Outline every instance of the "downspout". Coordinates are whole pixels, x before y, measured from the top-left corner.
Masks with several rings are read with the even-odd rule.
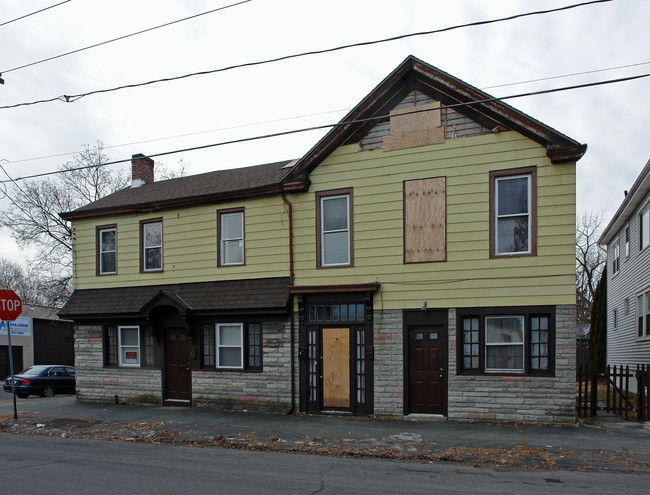
[[[287,414],[290,415],[294,413],[295,409],[295,318],[293,312],[294,304],[293,295],[290,298],[290,349],[291,371],[291,407]],[[289,272],[290,278],[289,284],[291,288],[294,283],[293,252],[293,227],[292,206],[291,202],[287,199],[284,193],[282,195],[282,199],[286,206],[288,211],[289,233]]]

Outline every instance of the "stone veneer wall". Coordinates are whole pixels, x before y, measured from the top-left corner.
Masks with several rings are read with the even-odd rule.
[[[555,377],[507,376],[464,376],[456,374],[456,313],[453,309],[449,311],[449,351],[448,416],[450,420],[465,421],[568,423],[575,422],[575,390],[576,312],[574,305],[556,306],[556,342]]]
[[[401,310],[376,310],[373,315],[374,325],[374,349],[374,414],[379,417],[399,417],[403,416],[404,384],[403,363],[404,359],[403,352],[403,314]]]
[[[128,402],[153,403],[160,402],[162,386],[162,372],[158,369],[134,368],[104,368],[103,363],[103,334],[101,325],[75,325],[74,329],[76,378],[77,399],[86,402],[113,402],[117,399],[120,403]]]
[[[193,405],[229,409],[286,412],[291,408],[291,378],[290,322],[263,322],[263,372],[225,372],[198,370],[191,372]],[[103,348],[102,327],[98,325],[75,325],[75,363],[77,370],[77,400],[88,402],[114,402],[117,395],[119,403],[162,403],[162,370],[141,368],[104,368],[103,363]],[[298,377],[296,342],[295,361],[296,365],[295,372]],[[295,395],[297,404],[298,387],[296,378]]]
[[[288,412],[291,408],[291,333],[290,321],[281,322],[263,322],[263,372],[228,372],[200,370],[192,372],[192,385],[193,401],[195,405],[238,410],[255,410],[269,412]],[[297,378],[298,369],[296,364],[295,373]],[[293,356],[297,359],[297,350]]]

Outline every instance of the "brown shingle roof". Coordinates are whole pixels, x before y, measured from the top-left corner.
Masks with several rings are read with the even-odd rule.
[[[73,211],[61,214],[61,217],[68,220],[76,218],[99,216],[132,211],[155,209],[183,204],[184,205],[215,201],[232,197],[242,197],[248,194],[263,194],[267,188],[269,193],[279,190],[280,181],[289,168],[284,168],[290,161],[272,163],[242,168],[217,171],[156,182],[133,188],[129,187]]]
[[[96,289],[75,290],[66,304],[59,313],[59,317],[71,319],[95,318],[109,315],[113,317],[146,316],[147,306],[161,294],[194,314],[218,313],[223,314],[240,314],[249,312],[262,313],[288,313],[289,291],[289,277],[271,278],[145,286]]]

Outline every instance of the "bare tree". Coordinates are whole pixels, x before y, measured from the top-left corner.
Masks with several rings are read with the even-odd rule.
[[[0,258],[0,287],[13,289],[21,298],[24,305],[33,304],[45,306],[59,307],[64,303],[64,297],[68,295],[62,288],[51,284],[49,280],[43,279],[38,271],[33,268],[26,270],[18,263],[12,261],[5,258]]]
[[[59,213],[73,210],[127,186],[130,178],[122,171],[116,171],[102,166],[109,158],[103,153],[103,143],[99,140],[92,146],[83,144],[83,151],[58,169],[65,172],[56,176],[19,183],[14,182],[12,189],[6,194],[12,206],[1,213],[0,225],[10,229],[13,237],[19,245],[36,247],[37,251],[30,263],[39,274],[39,279],[45,284],[41,289],[58,290],[69,293],[69,282],[71,278],[72,264],[71,228],[70,223],[60,218]]]
[[[178,160],[178,165],[177,169],[170,169],[162,162],[155,162],[154,173],[156,180],[167,180],[182,177],[186,175],[189,167],[189,163],[185,163],[183,159]]]
[[[576,223],[576,294],[578,323],[589,324],[591,316],[591,310],[597,285],[599,281],[606,262],[606,253],[597,243],[600,236],[603,220],[603,212],[586,212],[579,216]]]

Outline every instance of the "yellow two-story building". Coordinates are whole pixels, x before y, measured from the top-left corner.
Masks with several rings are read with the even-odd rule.
[[[152,159],[133,155],[133,186],[62,216],[73,225],[75,292],[60,314],[75,321],[78,398],[84,400],[152,401],[172,404],[283,411],[504,421],[571,421],[574,417],[575,361],[575,165],[587,147],[475,88],[410,56],[301,159],[154,182]]]

